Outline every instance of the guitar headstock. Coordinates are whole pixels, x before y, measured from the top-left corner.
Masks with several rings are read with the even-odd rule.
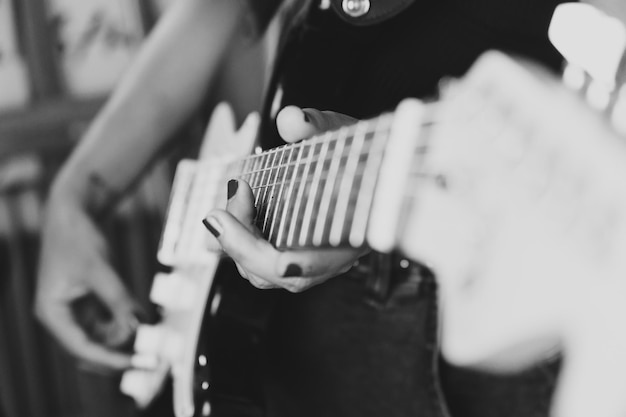
[[[624,286],[619,277],[626,272],[626,263],[619,253],[626,244],[626,195],[622,191],[626,185],[626,149],[620,138],[599,113],[591,110],[578,95],[564,87],[556,77],[536,65],[518,62],[498,52],[489,52],[480,58],[464,78],[454,83],[444,92],[437,123],[428,134],[429,151],[421,171],[416,174],[411,216],[401,246],[407,255],[428,265],[437,277],[441,291],[443,321],[442,346],[445,355],[454,363],[503,369],[516,369],[551,354],[569,337],[572,324],[581,314],[580,303],[598,302],[589,298],[589,280],[596,278],[598,291]]]

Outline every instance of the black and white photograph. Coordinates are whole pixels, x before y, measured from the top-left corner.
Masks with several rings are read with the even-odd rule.
[[[0,0],[0,417],[626,417],[626,0]]]

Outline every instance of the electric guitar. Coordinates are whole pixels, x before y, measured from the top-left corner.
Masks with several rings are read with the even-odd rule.
[[[392,237],[385,226],[390,222],[382,216],[395,208],[389,205],[401,197],[399,178],[409,179],[413,153],[418,152],[416,138],[421,125],[413,122],[422,118],[427,107],[416,100],[404,102],[393,115],[385,115],[292,145],[287,145],[244,158],[253,147],[259,116],[251,115],[236,134],[232,111],[224,104],[217,108],[210,122],[205,146],[199,161],[184,161],[179,165],[174,181],[171,201],[158,256],[159,261],[174,268],[173,274],[155,276],[150,298],[163,308],[163,321],[155,326],[141,326],[138,331],[135,347],[137,352],[157,354],[165,359],[163,368],[156,371],[135,370],[127,373],[122,383],[122,390],[130,394],[129,384],[142,389],[145,394],[135,396],[140,404],[149,402],[170,367],[174,378],[174,397],[177,417],[193,415],[193,371],[197,362],[196,347],[207,298],[211,290],[212,277],[221,258],[217,243],[200,223],[210,208],[224,207],[226,200],[224,185],[229,178],[240,178],[249,182],[255,193],[259,215],[258,224],[268,240],[278,247],[304,248],[352,245],[356,247],[364,245],[367,240],[380,242],[379,248]],[[380,225],[373,226],[372,213],[378,213]],[[405,173],[398,177],[402,165]],[[147,387],[155,387],[148,394]]]
[[[176,416],[208,415],[211,404],[196,401],[195,369],[207,365],[207,358],[196,351],[205,310],[211,312],[219,302],[215,297],[205,306],[221,253],[211,235],[198,223],[210,209],[226,205],[225,183],[228,178],[240,178],[250,183],[255,193],[259,227],[270,242],[281,248],[368,246],[385,253],[397,247],[410,257],[425,263],[436,273],[442,289],[443,321],[442,349],[456,363],[475,365],[496,357],[491,366],[517,368],[561,347],[568,338],[584,338],[588,325],[570,333],[574,323],[585,323],[580,303],[588,293],[589,277],[603,277],[600,293],[615,299],[624,285],[618,278],[626,267],[618,251],[624,245],[624,194],[620,192],[626,177],[625,148],[608,123],[554,77],[531,64],[521,64],[495,51],[482,56],[465,78],[452,83],[442,93],[442,100],[436,104],[407,99],[396,111],[294,144],[251,155],[259,118],[252,114],[237,132],[229,107],[220,105],[213,116],[199,161],[182,161],[177,174],[159,256],[161,263],[172,266],[173,274],[156,276],[150,297],[163,308],[163,322],[139,328],[135,349],[139,355],[156,355],[162,359],[158,369],[128,371],[121,386],[141,404],[149,403],[170,371],[173,378]],[[567,287],[567,302],[555,306],[554,296]],[[535,341],[533,349],[510,355],[529,341]],[[594,308],[605,307],[600,297],[592,299]],[[615,311],[621,310],[620,304],[608,303]]]

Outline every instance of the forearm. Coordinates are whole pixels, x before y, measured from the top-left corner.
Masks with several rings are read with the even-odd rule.
[[[234,31],[238,30],[242,15],[246,12],[240,2],[229,0],[181,0],[167,13],[146,42],[139,55],[103,109],[92,124],[57,178],[52,194],[77,194],[80,201],[94,200],[96,206],[107,205],[110,198],[118,195],[137,179],[176,130],[202,101]]]

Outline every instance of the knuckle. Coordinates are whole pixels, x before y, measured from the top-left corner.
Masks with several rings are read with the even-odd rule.
[[[255,288],[260,289],[264,289],[262,284],[258,281],[253,279],[249,279],[249,281]]]
[[[293,278],[288,280],[284,283],[283,288],[292,293],[300,293],[304,291],[310,287],[310,284],[305,279],[299,278]]]
[[[41,301],[42,300],[37,300],[33,306],[33,313],[35,318],[42,324],[47,327],[49,322],[54,318],[54,314],[49,314],[47,304]]]
[[[242,278],[249,280],[249,277],[247,272],[240,264],[236,263],[236,267],[238,271]]]
[[[272,284],[260,278],[255,276],[251,276],[249,279],[250,283],[255,287],[259,289],[267,289],[272,288]]]

